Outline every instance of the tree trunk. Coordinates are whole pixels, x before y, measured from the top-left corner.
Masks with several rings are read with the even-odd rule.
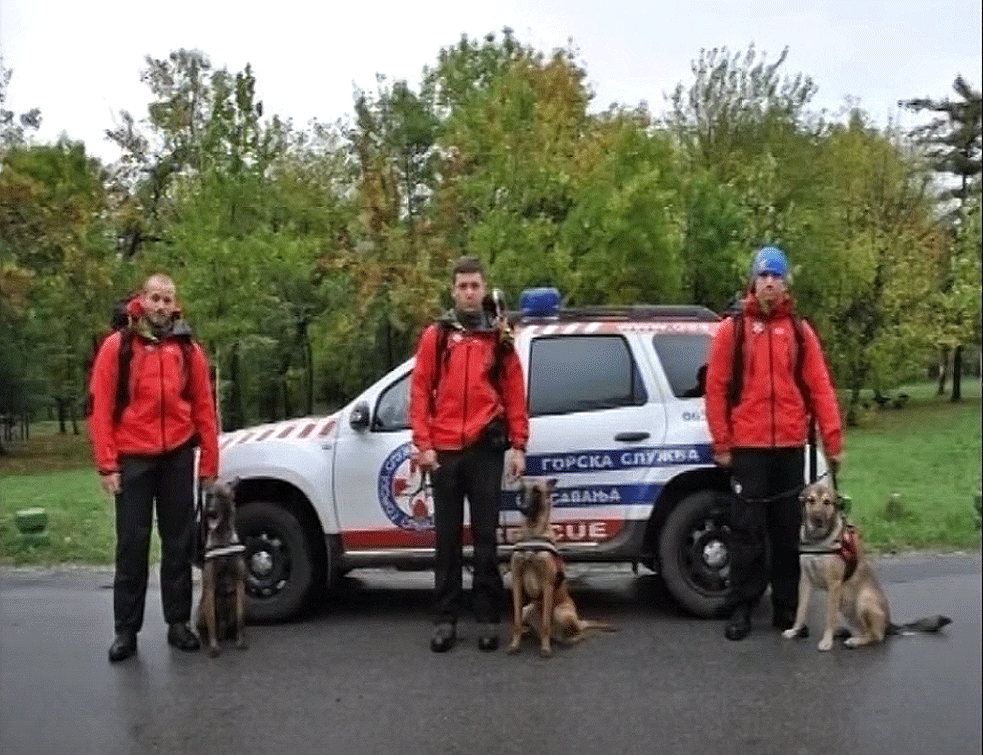
[[[56,397],[57,415],[59,426],[59,434],[67,434],[67,408],[65,399],[62,397]]]
[[[939,365],[939,379],[937,391],[937,395],[942,396],[945,392],[945,385],[948,367],[949,357],[948,347],[942,347]]]
[[[313,414],[314,392],[314,382],[313,355],[311,343],[305,328],[304,337],[304,357],[306,365],[307,382],[306,391],[306,400],[305,413],[309,415]]]
[[[228,406],[224,415],[228,423],[228,430],[237,430],[243,427],[245,422],[242,398],[239,349],[238,343],[233,343],[230,354],[229,375],[229,388],[227,402]]]
[[[961,387],[962,365],[962,359],[963,349],[962,345],[957,345],[953,354],[952,377],[952,387],[951,402],[957,402],[961,401]]]
[[[853,427],[857,426],[859,418],[860,396],[860,385],[857,383],[851,388],[850,399],[846,414],[846,422],[848,427]]]

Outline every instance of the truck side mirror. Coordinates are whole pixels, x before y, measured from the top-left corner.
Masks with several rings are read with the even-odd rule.
[[[352,408],[349,417],[349,423],[352,428],[356,430],[363,430],[368,427],[370,420],[370,413],[368,405],[366,401],[361,401]]]

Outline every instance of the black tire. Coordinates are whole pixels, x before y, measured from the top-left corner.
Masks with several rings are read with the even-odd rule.
[[[254,501],[240,506],[237,513],[237,527],[241,540],[245,546],[247,610],[247,618],[253,622],[265,623],[289,621],[298,617],[310,608],[318,581],[315,574],[315,552],[302,524],[288,508],[270,502]]]
[[[689,613],[702,618],[717,618],[725,612],[729,589],[731,498],[727,493],[703,489],[691,494],[679,501],[667,518],[660,536],[659,550],[661,571],[666,587],[676,602]],[[767,575],[761,574],[760,579],[760,591],[764,591]]]

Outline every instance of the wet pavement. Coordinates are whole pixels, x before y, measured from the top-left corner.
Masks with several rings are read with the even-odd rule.
[[[541,660],[530,641],[519,655],[479,653],[473,624],[462,621],[458,646],[443,656],[428,651],[430,574],[383,571],[354,572],[319,613],[293,625],[249,626],[249,650],[227,649],[217,660],[167,647],[158,590],[152,586],[136,658],[111,666],[105,654],[112,637],[111,572],[103,570],[4,570],[0,576],[0,751],[3,755],[153,753],[398,753],[403,754],[738,753],[742,755],[943,754],[981,751],[981,562],[979,553],[947,556],[919,555],[878,560],[877,567],[897,622],[942,612],[955,622],[939,634],[893,638],[876,649],[816,651],[822,598],[813,597],[811,639],[786,642],[771,629],[767,609],[757,611],[753,636],[737,644],[722,639],[723,622],[694,620],[679,613],[656,578],[619,567],[570,567],[573,595],[583,616],[611,621],[620,631],[596,636]]]

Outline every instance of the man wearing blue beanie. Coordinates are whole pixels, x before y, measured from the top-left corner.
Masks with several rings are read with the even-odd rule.
[[[763,247],[754,256],[749,287],[739,312],[721,323],[710,346],[705,396],[707,421],[713,441],[715,462],[731,471],[737,495],[733,498],[729,604],[735,611],[724,633],[729,640],[742,640],[751,632],[750,616],[762,590],[761,574],[765,571],[771,585],[772,623],[778,630],[792,627],[798,600],[799,564],[798,546],[801,515],[797,495],[804,481],[805,448],[811,423],[816,420],[831,469],[839,468],[842,450],[842,433],[838,403],[819,340],[809,324],[798,319],[786,287],[789,277],[786,255],[776,247]]]

